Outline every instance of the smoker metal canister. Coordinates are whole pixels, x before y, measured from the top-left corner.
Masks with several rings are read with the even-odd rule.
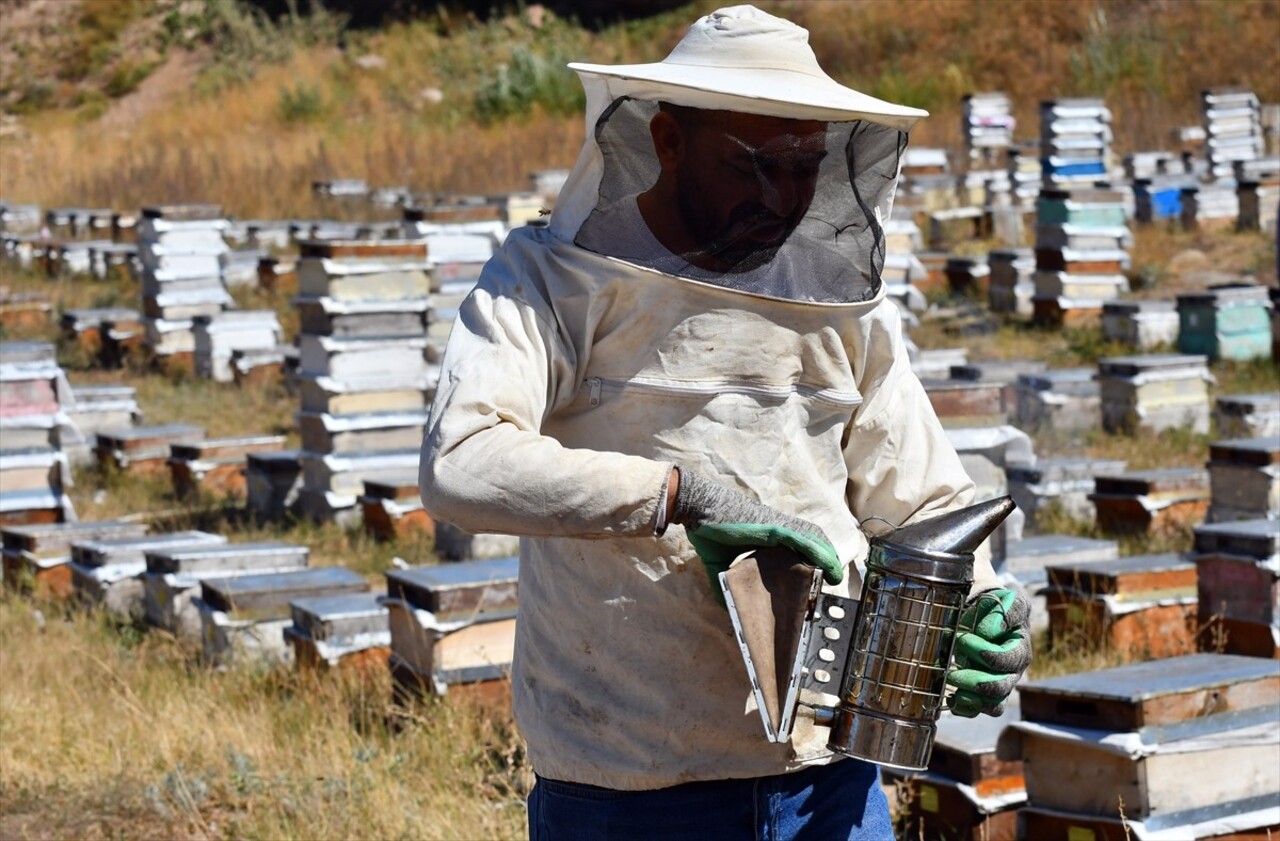
[[[960,618],[973,581],[973,552],[1015,507],[1010,497],[1001,497],[873,538],[847,660],[829,746],[834,751],[891,767],[920,770],[927,766],[944,697],[945,679]]]

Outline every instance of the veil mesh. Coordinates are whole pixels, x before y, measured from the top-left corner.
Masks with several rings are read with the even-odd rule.
[[[662,172],[650,126],[660,104],[624,97],[613,101],[596,123],[594,137],[602,155],[603,169],[596,206],[578,231],[575,241],[582,248],[671,274],[749,292],[793,300],[830,303],[855,303],[873,298],[879,290],[885,254],[882,224],[888,218],[907,133],[867,121],[797,124],[796,138],[788,130],[776,141],[747,143],[734,134],[734,113],[697,110],[694,130],[713,133],[717,150],[728,148],[733,168],[720,168],[720,156],[709,165],[678,172],[672,183],[678,184],[675,201],[664,192],[655,224],[647,224],[636,199],[654,188]],[[664,224],[680,228],[684,248],[672,248],[673,238],[659,236]],[[798,192],[813,199],[789,199]],[[772,212],[778,208],[791,208],[782,215]]]

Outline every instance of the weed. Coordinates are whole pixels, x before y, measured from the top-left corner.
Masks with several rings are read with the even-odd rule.
[[[565,61],[555,54],[547,56],[537,54],[523,44],[514,50],[509,63],[499,64],[493,73],[482,78],[474,98],[475,113],[481,122],[490,124],[514,116],[528,114],[534,107],[540,107],[549,114],[566,115],[580,111],[584,101],[581,84],[565,66]]]
[[[110,97],[118,98],[134,91],[151,73],[155,68],[155,64],[148,61],[138,61],[127,57],[117,62],[104,84],[103,90]]]
[[[279,93],[278,115],[286,123],[308,122],[320,119],[325,114],[325,103],[323,94],[318,85],[299,82],[295,87],[281,86]]]

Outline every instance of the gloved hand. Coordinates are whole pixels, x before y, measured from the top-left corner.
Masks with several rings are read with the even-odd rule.
[[[744,551],[753,547],[786,547],[797,553],[802,560],[822,570],[827,583],[836,584],[843,580],[844,570],[834,548],[820,527],[810,522],[785,514],[751,499],[738,491],[707,481],[688,471],[681,470],[672,521],[683,525],[711,580],[713,593],[724,604],[718,576]]]
[[[957,667],[948,673],[946,681],[958,689],[947,700],[952,713],[965,717],[974,717],[980,712],[995,716],[1001,715],[1005,701],[1031,661],[1030,628],[1030,604],[1024,594],[1008,589],[993,589],[981,593],[970,602],[961,615],[960,628],[954,648],[954,657]]]

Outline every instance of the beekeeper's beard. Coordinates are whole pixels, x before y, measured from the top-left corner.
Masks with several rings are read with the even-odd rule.
[[[681,162],[677,170],[676,189],[676,206],[685,229],[696,246],[692,253],[680,255],[693,265],[716,272],[739,273],[753,270],[769,263],[802,220],[809,207],[809,202],[798,202],[789,216],[779,216],[757,202],[744,202],[733,207],[725,215],[706,198],[715,194],[715,186],[702,184],[702,173],[687,160]]]

